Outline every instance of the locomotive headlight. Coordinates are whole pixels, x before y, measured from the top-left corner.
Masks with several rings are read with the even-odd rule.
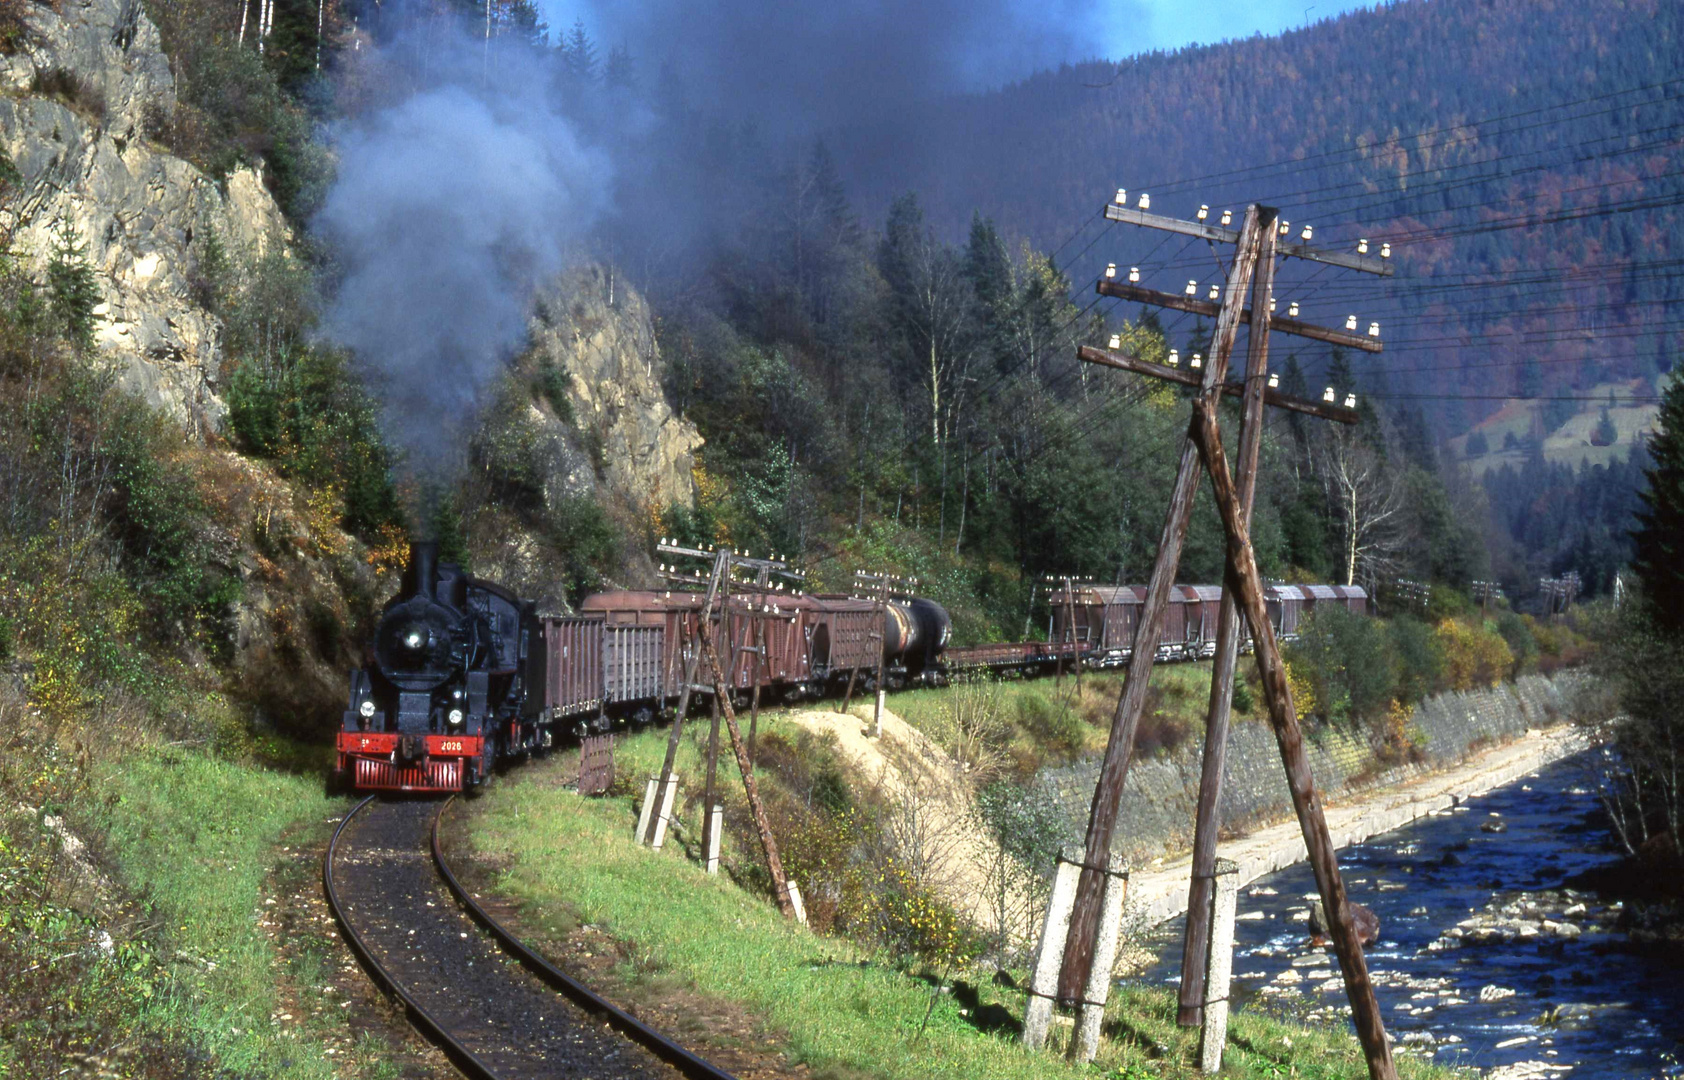
[[[427,644],[427,634],[425,629],[418,625],[413,625],[405,631],[403,638],[403,643],[406,648],[412,651],[419,651]]]
[[[376,711],[376,704],[370,699],[363,701],[360,705],[358,710],[361,716],[367,719],[371,719],[374,715]]]
[[[446,717],[450,725],[457,726],[462,724],[464,720],[464,712],[460,709],[451,709]]]

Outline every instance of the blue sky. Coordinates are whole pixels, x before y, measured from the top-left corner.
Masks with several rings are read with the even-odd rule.
[[[1131,18],[1119,10],[1113,35],[1103,46],[1109,58],[1116,59],[1154,49],[1174,50],[1189,45],[1249,37],[1256,33],[1271,35],[1352,10],[1375,5],[1347,0],[1317,0],[1313,5],[1299,0],[1133,0],[1125,5],[1139,12]],[[1115,9],[1123,9],[1125,4],[1112,4]]]

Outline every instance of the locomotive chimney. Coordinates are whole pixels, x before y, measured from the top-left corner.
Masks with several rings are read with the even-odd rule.
[[[404,586],[404,598],[409,599],[420,593],[432,598],[436,593],[437,579],[437,544],[433,541],[412,541],[410,548],[408,574]]]

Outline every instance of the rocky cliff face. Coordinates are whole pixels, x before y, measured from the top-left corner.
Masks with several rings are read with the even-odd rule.
[[[662,368],[651,312],[644,298],[598,265],[566,273],[539,297],[530,326],[535,356],[564,375],[577,426],[598,477],[589,485],[577,459],[556,478],[580,493],[599,484],[640,510],[692,504],[694,454],[703,441],[693,425],[675,418],[661,386]]]
[[[529,326],[531,347],[516,365],[513,393],[505,395],[487,418],[483,440],[500,454],[516,457],[540,489],[540,509],[528,508],[528,523],[565,521],[577,513],[572,501],[587,499],[606,509],[632,540],[617,571],[619,584],[652,585],[655,571],[640,541],[659,513],[674,506],[690,507],[694,502],[693,457],[703,441],[693,425],[674,416],[661,388],[663,371],[651,312],[644,298],[601,266],[584,266],[559,276],[537,296]],[[473,536],[475,570],[538,600],[545,610],[564,610],[569,553],[550,550],[509,513],[483,514]]]
[[[117,365],[122,383],[196,432],[219,428],[224,411],[219,389],[220,324],[195,301],[189,284],[208,237],[213,233],[234,257],[254,257],[287,238],[286,222],[255,171],[239,170],[220,184],[146,139],[146,115],[174,106],[174,81],[155,26],[141,12],[139,0],[62,0],[57,9],[32,4],[28,18],[30,31],[19,54],[0,58],[0,145],[22,175],[15,193],[0,210],[0,230],[10,230],[15,247],[38,266],[50,259],[66,222],[80,239],[105,297],[96,310],[98,350]]]

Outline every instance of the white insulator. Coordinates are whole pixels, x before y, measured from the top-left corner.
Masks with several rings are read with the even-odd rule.
[[[1308,225],[1305,225],[1302,230],[1300,235],[1302,240],[1306,242],[1312,240],[1312,226]]]
[[[1209,300],[1214,301],[1218,299],[1219,295],[1219,286],[1213,283],[1209,291],[1208,296]]]
[[[1194,280],[1189,280],[1185,289],[1185,294],[1188,296],[1195,296],[1197,289],[1197,282]]]
[[[1202,369],[1202,358],[1200,354],[1194,352],[1190,359],[1190,368],[1196,370]]]
[[[1278,373],[1270,373],[1268,377],[1268,388],[1278,388],[1279,384],[1279,377]]]
[[[1232,220],[1232,210],[1223,210],[1220,220],[1220,224],[1224,226],[1230,225]]]
[[[1179,355],[1177,350],[1171,349],[1168,355],[1167,360],[1168,366],[1175,367],[1179,365]]]
[[[1391,245],[1387,242],[1383,242],[1381,248],[1381,258],[1391,258]]]
[[[1347,316],[1346,325],[1346,329],[1352,331],[1356,330],[1358,326],[1358,322],[1357,318],[1353,313]]]
[[[1297,317],[1299,314],[1299,303],[1294,301],[1290,303],[1288,313],[1290,317]]]
[[[1115,263],[1109,263],[1105,271],[1105,277],[1108,279],[1113,279],[1116,277],[1117,267]]]
[[[1110,336],[1108,348],[1115,350],[1120,348],[1120,334],[1114,334]]]
[[[1355,393],[1351,393],[1346,396],[1344,404],[1346,408],[1355,408],[1357,400]]]
[[[1357,249],[1359,254],[1367,254],[1369,246],[1369,241],[1365,238],[1361,238],[1358,242]]]
[[[1202,203],[1197,213],[1197,220],[1200,222],[1205,222],[1209,214],[1209,206]]]
[[[1139,267],[1135,266],[1130,268],[1128,280],[1132,283],[1138,283],[1141,278]]]
[[[1323,400],[1326,402],[1331,403],[1336,400],[1336,394],[1335,390],[1332,386],[1328,386],[1324,391]]]
[[[1127,204],[1127,191],[1123,188],[1119,188],[1116,192],[1114,201],[1116,205],[1122,206]]]
[[[1142,192],[1139,199],[1138,204],[1139,209],[1144,210],[1150,209],[1150,198],[1148,193]]]
[[[1369,325],[1367,333],[1371,337],[1378,338],[1380,335],[1380,325],[1377,321],[1373,321]]]

